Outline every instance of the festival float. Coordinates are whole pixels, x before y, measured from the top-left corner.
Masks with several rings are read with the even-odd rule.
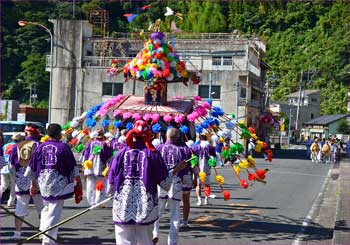
[[[254,128],[248,127],[242,122],[237,121],[234,114],[224,112],[221,107],[212,105],[210,100],[205,100],[198,96],[184,99],[181,95],[171,99],[167,97],[167,86],[171,83],[182,83],[186,86],[196,86],[201,82],[200,71],[189,71],[185,64],[176,53],[173,46],[166,41],[164,33],[158,29],[153,32],[145,43],[139,53],[123,67],[119,67],[118,61],[113,61],[107,72],[112,78],[122,72],[126,82],[131,79],[144,84],[144,97],[120,94],[105,102],[94,106],[80,116],[74,118],[62,127],[70,143],[75,152],[81,152],[88,140],[92,137],[95,129],[102,126],[114,135],[122,129],[131,130],[135,121],[142,120],[148,123],[152,132],[151,138],[163,141],[166,130],[171,127],[177,127],[181,132],[186,143],[196,141],[196,135],[206,134],[209,139],[214,137],[219,142],[227,144],[222,151],[222,158],[229,161],[234,176],[242,188],[246,189],[254,182],[266,183],[266,170],[256,168],[253,156],[245,157],[245,150],[242,144],[233,141],[232,134],[234,132],[240,135],[241,139],[254,139],[255,152],[263,152],[267,155],[268,161],[272,161],[272,153],[265,142],[261,141],[256,134]],[[209,161],[209,165],[215,170],[215,180],[221,189],[225,201],[230,199],[230,192],[223,190],[224,178],[216,167],[216,160],[212,157]],[[198,168],[198,157],[193,154],[189,162],[192,168]],[[199,177],[203,184],[206,178],[205,172],[200,172]],[[205,194],[210,196],[210,189],[205,189]]]

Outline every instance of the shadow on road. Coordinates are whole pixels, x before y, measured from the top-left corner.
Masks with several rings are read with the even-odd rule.
[[[308,159],[306,154],[306,150],[304,149],[278,149],[280,150],[275,150],[273,153],[273,158],[278,159],[303,159],[307,160]],[[258,156],[261,157],[263,156]]]
[[[197,221],[192,225],[188,232],[181,233],[181,237],[188,239],[193,239],[206,236],[210,233],[211,238],[217,241],[218,244],[227,241],[228,236],[234,239],[238,239],[242,241],[248,240],[254,242],[283,243],[286,241],[293,241],[301,228],[302,219],[298,220],[289,219],[289,218],[281,216],[279,218],[261,217],[256,217],[262,220],[249,220],[249,218],[240,220],[236,219],[228,219],[218,218],[208,221],[209,220]],[[321,242],[327,240],[332,239],[333,235],[333,229],[325,228],[316,224],[311,224],[311,227],[305,230],[302,238],[310,242],[311,241]]]

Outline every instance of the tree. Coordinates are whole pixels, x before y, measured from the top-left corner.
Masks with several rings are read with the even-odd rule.
[[[338,132],[342,134],[346,134],[349,135],[350,133],[350,126],[347,120],[346,119],[342,119],[339,123],[337,130]]]

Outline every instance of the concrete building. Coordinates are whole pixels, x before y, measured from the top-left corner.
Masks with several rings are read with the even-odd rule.
[[[309,137],[312,139],[315,137],[323,138],[327,138],[330,136],[335,136],[341,132],[338,132],[338,127],[341,121],[343,120],[347,120],[349,117],[349,115],[343,114],[339,114],[337,115],[325,115],[306,122],[302,130],[306,138]]]
[[[115,33],[114,38],[96,38],[92,36],[92,26],[88,21],[74,20],[50,20],[54,26],[54,41],[52,69],[53,73],[52,118],[53,122],[63,123],[87,110],[92,106],[100,103],[119,93],[132,94],[143,96],[143,83],[130,81],[125,83],[123,73],[111,78],[106,71],[111,64],[112,60],[118,60],[118,64],[122,67],[126,62],[134,57],[143,46],[144,41],[137,34],[129,33]],[[202,82],[198,85],[191,85],[187,88],[182,84],[168,84],[168,98],[180,95],[187,97],[199,95],[205,98],[211,97],[213,104],[222,106],[224,111],[237,114],[239,119],[246,121],[249,126],[259,127],[259,115],[263,111],[265,74],[267,67],[262,61],[265,51],[265,44],[257,39],[244,39],[232,34],[214,33],[184,34],[176,34],[175,41],[175,50],[186,63],[187,69],[200,71],[202,75]],[[47,60],[47,70],[50,71],[50,56]],[[171,36],[167,36],[167,40],[171,40]],[[209,96],[210,86],[212,91]]]
[[[300,95],[300,99],[299,116],[298,121],[296,120],[297,116],[297,112],[299,97],[299,92],[295,92],[287,95],[287,102],[274,102],[270,103],[269,108],[271,111],[282,114],[288,118],[290,122],[290,128],[291,132],[290,136],[296,140],[300,140],[300,139],[303,134],[302,128],[305,123],[311,120],[320,116],[320,90],[303,90]],[[299,128],[298,132],[295,132],[296,128]],[[298,123],[298,127],[296,127],[296,123]]]

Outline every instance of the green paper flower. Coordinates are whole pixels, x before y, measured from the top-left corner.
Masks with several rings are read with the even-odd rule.
[[[212,155],[208,161],[208,165],[211,167],[215,167],[216,165],[216,161],[214,157]]]

